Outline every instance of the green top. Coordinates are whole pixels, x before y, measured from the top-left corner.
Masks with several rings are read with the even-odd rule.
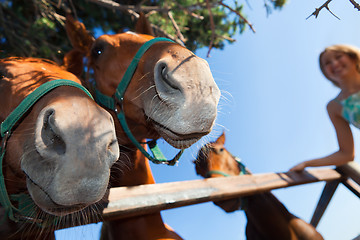
[[[360,129],[360,92],[358,92],[356,93],[351,95],[347,98],[343,100],[340,101],[341,104],[343,108],[342,111],[342,116],[351,124]]]

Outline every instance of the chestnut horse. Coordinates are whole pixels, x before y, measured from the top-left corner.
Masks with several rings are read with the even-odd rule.
[[[226,200],[214,203],[227,212],[232,212],[242,208],[245,212],[247,218],[246,233],[247,239],[252,240],[271,240],[275,239],[288,240],[319,240],[323,239],[313,226],[290,213],[282,203],[270,192],[258,194],[237,199]],[[219,177],[234,176],[244,174],[250,174],[246,167],[224,147],[225,141],[225,135],[224,133],[214,142],[208,143],[200,149],[196,160],[194,161],[197,174],[205,178],[214,177]]]
[[[93,69],[96,92],[100,102],[114,117],[118,117],[120,121],[115,121],[116,132],[121,150],[120,161],[113,167],[110,181],[111,187],[140,185],[155,183],[147,157],[158,163],[158,159],[147,154],[140,143],[147,139],[157,139],[161,137],[175,148],[185,149],[210,132],[215,121],[220,92],[214,81],[208,65],[206,61],[198,57],[184,47],[164,39],[157,39],[150,35],[129,32],[112,35],[103,35],[95,40],[88,33],[82,23],[68,17],[66,25],[68,36],[74,48],[65,58],[65,64],[70,71],[79,74],[82,68],[82,55],[87,56],[89,64],[88,69]],[[126,219],[104,222],[102,232],[102,239],[181,239],[175,232],[164,224],[159,213]],[[133,68],[133,74],[128,77],[128,69]],[[122,117],[126,119],[127,126],[120,122]],[[138,61],[138,65],[134,68],[132,61]],[[127,160],[128,166],[122,164]],[[122,86],[127,81],[129,85]],[[137,29],[141,28],[138,23]]]
[[[53,229],[79,218],[90,218],[95,215],[99,216],[96,205],[84,212],[85,207],[97,203],[105,196],[107,191],[111,167],[120,155],[112,116],[96,104],[87,90],[81,85],[78,78],[52,62],[33,58],[10,58],[0,60],[0,111],[1,133],[0,159],[2,163],[0,174],[0,205],[0,233],[1,239],[54,239]]]

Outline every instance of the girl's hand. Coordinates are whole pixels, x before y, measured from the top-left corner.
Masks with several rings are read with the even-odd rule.
[[[289,171],[303,171],[304,170],[306,166],[305,162],[302,162],[298,164],[291,168]]]

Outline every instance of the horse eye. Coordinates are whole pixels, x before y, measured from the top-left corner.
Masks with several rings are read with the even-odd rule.
[[[104,51],[104,47],[100,44],[96,45],[93,48],[91,53],[93,58],[95,58],[95,59],[99,57]]]
[[[94,48],[92,51],[92,55],[95,59],[96,58],[102,54],[103,50],[99,48]]]

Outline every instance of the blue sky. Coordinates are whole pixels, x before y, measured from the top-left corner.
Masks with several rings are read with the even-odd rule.
[[[257,32],[253,34],[249,29],[242,35],[237,35],[235,44],[227,45],[223,51],[213,50],[208,60],[214,77],[222,92],[217,122],[212,133],[206,138],[186,151],[178,165],[174,167],[152,164],[153,173],[157,182],[166,182],[199,179],[192,163],[200,146],[207,140],[215,140],[225,129],[227,149],[242,160],[253,173],[280,172],[286,171],[298,162],[330,154],[338,148],[334,129],[326,113],[326,103],[337,94],[338,90],[321,75],[318,63],[318,55],[327,46],[340,43],[352,44],[360,47],[360,13],[347,1],[334,1],[329,6],[341,20],[337,19],[324,9],[317,18],[305,19],[326,0],[302,1],[291,1],[280,11],[275,11],[267,18],[262,1],[252,1],[245,9]],[[213,239],[245,239],[244,232],[246,221],[243,211],[227,214],[212,203],[205,203],[161,212],[164,220],[168,224],[186,240]],[[351,240],[360,234],[360,200],[344,187],[340,185],[317,228],[326,240]],[[316,183],[272,191],[286,207],[295,215],[309,222],[325,183]],[[99,239],[100,223],[86,226],[58,231],[55,239]],[[353,128],[356,148],[356,154],[360,152],[360,131]],[[171,157],[174,151],[165,143],[160,146]],[[200,57],[206,58],[207,49],[197,52]],[[356,155],[355,161],[359,162],[360,154]]]

